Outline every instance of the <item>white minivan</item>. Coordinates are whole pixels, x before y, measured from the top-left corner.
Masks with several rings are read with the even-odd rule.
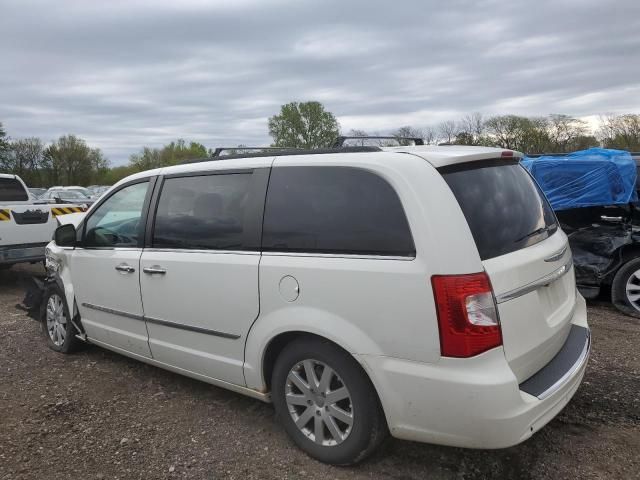
[[[349,147],[323,151],[266,153],[197,162],[139,173],[122,180],[92,206],[80,223],[60,226],[46,253],[51,280],[43,301],[42,322],[49,347],[67,353],[83,341],[274,404],[277,415],[293,441],[310,455],[329,464],[352,464],[368,456],[389,433],[395,438],[472,448],[504,448],[524,441],[558,414],[576,392],[584,374],[591,345],[584,301],[576,290],[571,251],[549,203],[519,161],[520,153],[493,148],[408,146],[387,148]]]

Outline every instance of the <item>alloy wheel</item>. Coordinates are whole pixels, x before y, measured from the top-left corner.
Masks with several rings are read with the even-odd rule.
[[[631,274],[626,283],[626,296],[629,302],[636,310],[640,311],[640,269]]]
[[[305,436],[315,443],[322,446],[335,446],[345,441],[351,432],[354,422],[354,413],[353,404],[350,393],[345,383],[335,371],[325,363],[311,359],[307,359],[296,364],[289,372],[285,386],[285,397],[288,410],[295,425]]]
[[[65,314],[63,300],[57,293],[53,293],[49,298],[47,302],[46,313],[47,332],[54,345],[60,347],[64,344],[66,336],[67,319]]]

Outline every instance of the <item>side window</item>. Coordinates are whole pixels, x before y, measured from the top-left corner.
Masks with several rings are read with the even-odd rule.
[[[249,196],[251,173],[221,174],[168,178],[164,181],[157,208],[152,244],[157,248],[239,250],[246,247],[245,237],[246,225],[245,214]]]
[[[21,183],[17,180],[13,178],[0,178],[0,202],[24,201],[28,201],[29,199],[28,195]]]
[[[148,187],[148,182],[142,182],[125,187],[111,196],[91,214],[86,223],[85,238],[83,243],[85,247],[138,247],[138,240],[142,234],[144,226],[141,221],[143,206]]]
[[[391,185],[376,174],[362,169],[346,167],[274,167],[271,173],[265,208],[263,231],[263,249],[267,251],[279,251],[344,254],[415,256],[415,249],[409,226],[400,200]]]

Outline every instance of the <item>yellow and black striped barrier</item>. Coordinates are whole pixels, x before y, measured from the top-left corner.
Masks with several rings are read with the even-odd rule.
[[[57,207],[51,208],[51,212],[53,216],[58,216],[73,213],[85,212],[87,208],[81,207],[77,207],[73,206],[75,207]]]
[[[10,210],[8,209],[0,209],[0,221],[8,221],[11,219]]]

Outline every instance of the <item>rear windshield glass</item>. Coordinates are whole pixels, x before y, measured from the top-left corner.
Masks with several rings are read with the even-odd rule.
[[[11,178],[0,178],[0,202],[23,201],[29,200],[27,193],[20,182],[18,180]]]
[[[456,197],[466,218],[476,243],[481,259],[485,260],[512,252],[540,242],[552,235],[557,229],[556,217],[548,202],[533,179],[523,167],[516,163],[506,164],[502,161],[490,161],[469,163],[441,168],[440,171]]]

